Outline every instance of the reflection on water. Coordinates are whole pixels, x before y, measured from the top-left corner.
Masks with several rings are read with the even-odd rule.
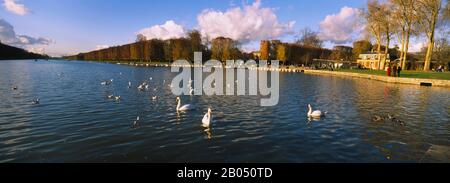
[[[280,100],[276,107],[259,107],[260,96],[182,96],[182,101],[196,106],[195,110],[177,113],[175,96],[170,92],[169,81],[176,75],[167,68],[142,68],[90,62],[42,61],[0,61],[0,153],[0,162],[417,162],[431,144],[450,145],[449,119],[450,107],[448,88],[389,84],[370,80],[308,75],[297,73],[280,73]],[[307,118],[308,104],[312,104],[313,108],[328,112],[324,118],[312,121]],[[373,115],[385,116],[389,114],[405,122],[405,127],[388,121],[372,122]],[[208,107],[212,107],[214,119],[211,128],[201,127],[201,120]],[[149,84],[149,91],[138,91],[137,86],[147,80]],[[136,117],[140,115],[139,128],[131,128]],[[101,81],[113,79],[111,85],[101,86]],[[108,99],[110,94],[122,97],[119,101]],[[34,98],[40,98],[40,105],[31,104]],[[18,90],[10,90],[13,85],[17,86]],[[127,87],[130,80],[133,87]]]

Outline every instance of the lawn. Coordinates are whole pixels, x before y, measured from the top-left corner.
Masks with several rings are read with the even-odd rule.
[[[411,71],[405,70],[407,71],[401,71],[401,77],[410,78],[416,78],[433,79],[437,79],[450,80],[450,72],[431,72],[415,71]],[[386,71],[378,70],[372,70],[354,69],[339,69],[335,71],[346,72],[348,72],[366,74],[378,75],[387,76]]]

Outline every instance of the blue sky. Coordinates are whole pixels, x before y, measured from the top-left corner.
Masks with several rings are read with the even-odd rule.
[[[50,39],[51,43],[47,45],[35,45],[34,47],[45,47],[45,52],[54,55],[71,54],[93,50],[99,45],[117,45],[129,43],[135,40],[136,33],[145,28],[164,24],[169,19],[186,29],[192,29],[198,26],[197,16],[206,10],[218,12],[225,12],[233,7],[241,7],[250,6],[254,1],[230,0],[199,0],[193,1],[179,0],[61,0],[8,0],[23,5],[29,10],[24,16],[8,10],[3,1],[0,11],[0,18],[12,25],[17,35],[26,35],[32,37],[42,37]],[[343,7],[362,8],[367,1],[360,0],[262,0],[260,8],[271,8],[280,24],[286,24],[292,21],[296,21],[291,28],[291,32],[296,32],[304,27],[309,27],[315,30],[320,30],[319,23],[324,20],[327,15],[338,14]],[[292,39],[293,34],[280,34],[287,40]],[[257,43],[257,40],[250,40]],[[328,46],[333,45],[328,42]]]

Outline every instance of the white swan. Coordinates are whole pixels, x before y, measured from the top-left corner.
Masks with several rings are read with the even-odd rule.
[[[185,111],[193,109],[193,106],[190,104],[188,104],[181,106],[181,101],[180,97],[178,97],[176,98],[177,102],[177,108],[176,106],[177,111]]]
[[[140,119],[138,115],[136,119],[133,123],[133,128],[137,128],[139,125],[139,121]]]
[[[191,86],[189,93],[191,95],[195,94],[194,93],[194,90]]]
[[[310,104],[308,104],[309,112],[308,110],[307,116],[310,117],[315,118],[319,118],[324,115],[322,113],[320,110],[315,110],[314,112]]]
[[[209,127],[212,120],[211,112],[212,112],[211,108],[208,108],[208,110],[206,114],[204,116],[202,120],[202,126],[205,127]]]

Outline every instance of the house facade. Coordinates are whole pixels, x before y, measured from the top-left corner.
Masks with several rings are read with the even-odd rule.
[[[360,67],[368,69],[378,70],[380,63],[378,57],[378,53],[362,53],[364,54],[360,54],[358,60],[357,58],[357,63]],[[385,67],[384,65],[385,68],[379,68],[384,70],[388,65],[388,64],[390,61],[389,59],[390,57],[388,53],[387,56]],[[380,53],[381,57],[380,61],[382,61],[384,60],[386,55],[385,54],[381,54]]]

